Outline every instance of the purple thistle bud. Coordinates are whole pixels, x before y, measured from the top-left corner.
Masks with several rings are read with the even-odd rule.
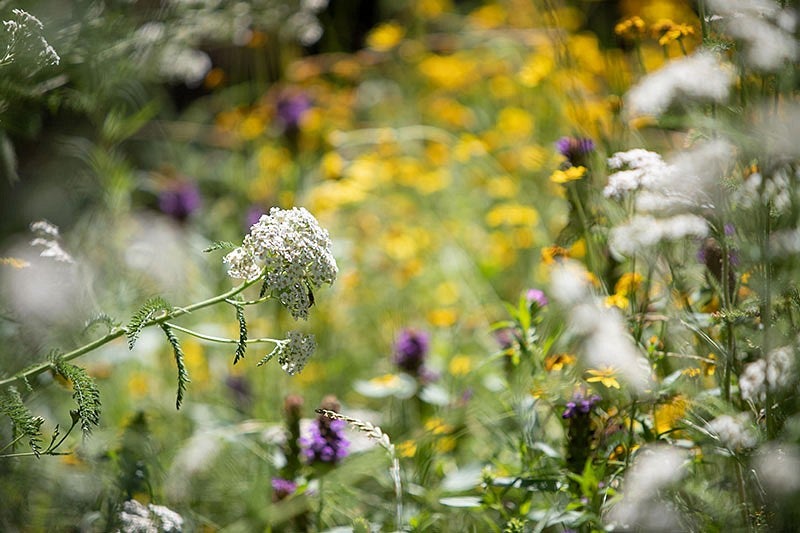
[[[300,438],[300,444],[303,449],[304,456],[309,464],[318,462],[335,464],[348,455],[349,442],[344,436],[344,430],[346,426],[346,422],[342,420],[332,420],[327,422],[317,419],[311,427],[310,434]]]
[[[526,294],[526,300],[529,306],[536,304],[537,308],[541,309],[547,305],[549,301],[544,292],[538,289],[529,289]]]
[[[585,156],[594,150],[595,146],[593,140],[586,138],[578,138],[566,136],[559,139],[555,144],[557,150],[561,155],[565,156],[570,163],[574,165],[578,165],[584,160]]]
[[[303,116],[311,107],[311,102],[304,92],[287,93],[281,96],[277,103],[277,115],[287,129],[297,129]]]
[[[282,500],[294,493],[296,491],[297,487],[296,483],[286,479],[276,477],[271,479],[271,483],[273,492],[273,500],[278,501]]]
[[[588,415],[595,404],[599,402],[602,399],[597,395],[592,395],[587,397],[581,392],[579,391],[574,394],[572,399],[566,403],[566,407],[562,415],[562,419],[569,419],[576,418],[580,415]]]
[[[400,334],[395,342],[394,353],[394,363],[401,369],[409,374],[418,375],[423,366],[428,353],[430,341],[427,333],[410,329],[405,329]]]
[[[196,183],[186,180],[181,180],[173,183],[166,187],[159,195],[159,209],[164,213],[182,222],[186,220],[190,214],[197,210],[201,204],[201,197],[199,189]]]

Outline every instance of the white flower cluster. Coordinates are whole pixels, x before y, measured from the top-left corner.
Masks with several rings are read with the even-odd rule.
[[[613,171],[604,190],[604,196],[620,200],[632,192],[636,194],[635,203],[637,215],[626,223],[613,229],[610,236],[610,247],[615,254],[624,256],[666,240],[676,240],[686,237],[702,238],[708,234],[707,221],[696,213],[713,208],[715,193],[720,176],[724,175],[732,159],[733,149],[732,144],[720,139],[701,143],[692,150],[679,153],[666,162],[656,153],[641,149],[635,149],[614,154],[607,162]]]
[[[295,319],[307,318],[309,309],[313,303],[311,291],[324,283],[331,284],[336,278],[338,267],[331,251],[332,244],[328,233],[305,208],[294,208],[287,210],[272,208],[269,215],[263,215],[244,239],[242,246],[232,251],[223,260],[230,266],[228,273],[232,277],[251,281],[263,276],[267,287],[289,310]]]
[[[294,375],[301,372],[316,349],[315,337],[311,334],[307,334],[297,331],[289,331],[287,339],[278,344],[273,352],[262,361],[262,363],[276,355],[281,368],[289,375]]]
[[[765,180],[760,172],[753,173],[745,179],[741,187],[737,192],[736,199],[743,207],[749,208],[759,205],[769,205],[778,212],[786,212],[791,206],[795,177],[790,176],[785,169],[781,169]]]
[[[731,66],[721,62],[718,58],[709,52],[701,51],[687,57],[671,61],[667,65],[643,78],[626,96],[628,114],[632,116],[659,116],[665,112],[673,101],[688,99],[706,101],[713,101],[721,103],[727,100],[730,88],[735,78]]]
[[[164,506],[150,504],[146,506],[134,499],[123,502],[123,509],[120,513],[119,517],[121,524],[120,533],[144,533],[177,532],[182,531],[184,519],[177,513]]]
[[[19,55],[35,58],[38,62],[37,67],[57,65],[60,63],[60,58],[53,47],[49,44],[43,36],[43,25],[38,18],[21,9],[12,9],[14,19],[2,21],[5,32],[0,38],[0,46],[6,46],[3,55],[0,59],[0,64],[12,63]]]
[[[761,0],[708,0],[709,8],[719,15],[714,20],[721,20],[727,32],[745,44],[745,59],[749,65],[764,71],[776,71],[786,63],[796,60],[798,56],[798,44],[794,37],[794,33],[797,23],[797,14],[789,8],[781,8],[776,2]]]
[[[710,422],[706,424],[706,430],[717,438],[722,446],[732,451],[742,450],[751,448],[755,446],[757,442],[756,438],[752,431],[748,426],[748,413],[742,413],[735,417],[728,415],[721,415]]]
[[[746,365],[739,379],[739,388],[742,399],[755,403],[762,403],[766,400],[767,388],[772,391],[780,391],[786,389],[795,379],[795,366],[793,349],[789,346],[784,346],[776,349],[769,353],[766,359],[760,359]]]
[[[59,242],[59,231],[57,226],[45,220],[33,222],[30,226],[31,231],[39,235],[30,242],[31,246],[41,246],[45,248],[39,255],[43,257],[49,257],[59,262],[70,263],[75,262],[71,255],[62,248]]]
[[[637,452],[635,461],[626,477],[622,499],[608,514],[607,519],[612,527],[619,526],[625,531],[635,530],[642,531],[682,531],[686,528],[680,522],[680,513],[676,507],[661,497],[663,490],[681,480],[686,475],[687,451],[675,447],[663,445],[650,445]]]
[[[580,336],[583,340],[582,352],[586,365],[595,368],[611,367],[618,371],[630,386],[641,393],[651,388],[649,363],[640,353],[630,337],[620,314],[614,309],[605,308],[591,290],[585,268],[577,262],[565,261],[551,273],[551,293],[560,304],[566,307],[569,314],[569,325],[573,332]]]

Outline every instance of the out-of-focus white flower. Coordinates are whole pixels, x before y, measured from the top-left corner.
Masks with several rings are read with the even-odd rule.
[[[708,227],[705,219],[696,215],[685,214],[664,218],[658,218],[648,215],[637,215],[625,224],[612,229],[609,244],[611,251],[619,256],[629,256],[640,250],[668,240],[676,240],[687,237],[701,238],[707,235]]]
[[[177,532],[182,530],[184,519],[177,513],[164,506],[150,504],[146,506],[134,499],[123,502],[123,508],[119,515],[121,526],[120,533],[144,533]]]
[[[619,314],[604,307],[590,289],[586,270],[577,262],[567,261],[553,269],[551,276],[552,284],[551,293],[558,302],[566,307],[570,328],[583,339],[582,352],[586,365],[595,368],[613,367],[633,389],[642,393],[650,388],[650,375],[648,362],[640,353],[629,336]]]
[[[781,8],[777,3],[763,0],[709,0],[708,4],[710,9],[720,15],[720,21],[728,33],[745,44],[745,59],[750,66],[766,71],[775,71],[788,62],[796,60],[798,55],[798,44],[793,35],[796,24],[796,14],[790,8]]]
[[[71,263],[75,262],[71,255],[62,248],[59,241],[59,231],[57,226],[45,220],[41,220],[31,224],[30,228],[32,232],[39,235],[30,242],[31,246],[41,246],[45,248],[40,254],[41,257],[48,257],[60,262]]]
[[[779,392],[785,389],[794,382],[796,373],[793,348],[789,346],[784,346],[771,351],[766,358],[760,359],[746,365],[739,379],[739,388],[742,399],[755,403],[762,403],[766,400],[767,388],[771,391]]]
[[[33,70],[45,66],[52,66],[60,64],[60,58],[53,47],[48,43],[42,34],[43,26],[39,19],[26,11],[19,9],[12,9],[13,19],[2,21],[4,31],[0,36],[0,49],[4,46],[6,50],[0,50],[0,66],[14,62],[20,56],[26,56],[35,60],[37,64],[32,66]]]
[[[741,413],[735,417],[728,415],[722,415],[709,422],[706,426],[706,430],[718,440],[721,446],[732,451],[738,451],[751,448],[755,446],[757,442],[756,438],[752,431],[748,426],[749,416],[747,413]]]
[[[336,277],[338,268],[331,251],[332,244],[327,231],[320,226],[315,218],[304,207],[287,210],[272,208],[269,215],[263,215],[257,223],[252,226],[241,247],[232,251],[223,259],[229,266],[230,277],[252,280],[258,279],[263,274],[266,286],[289,310],[293,317],[306,319],[312,303],[312,290],[321,287],[323,283],[332,284]]]
[[[791,179],[785,170],[781,169],[773,174],[765,182],[763,176],[759,171],[748,176],[734,196],[737,202],[744,207],[750,208],[759,205],[769,205],[777,211],[784,212],[791,207],[793,187]]]
[[[608,160],[609,168],[617,171],[609,176],[608,183],[603,192],[606,197],[620,199],[628,193],[642,189],[650,188],[664,180],[663,176],[671,172],[670,168],[658,153],[653,152],[642,149],[633,149],[625,152],[619,152],[612,155]]]
[[[627,114],[632,117],[645,115],[658,116],[665,112],[673,101],[687,99],[705,101],[723,102],[727,100],[730,88],[734,80],[733,69],[710,52],[700,51],[690,56],[672,61],[660,69],[646,76],[626,94]]]
[[[645,531],[680,531],[680,516],[674,506],[659,497],[662,490],[676,483],[686,475],[686,451],[678,448],[664,445],[647,446],[639,451],[633,464],[626,477],[621,501],[613,507],[606,518],[615,525],[621,526],[626,530],[630,529]]]
[[[200,50],[176,44],[168,44],[163,46],[159,69],[161,74],[167,79],[184,83],[189,87],[197,87],[205,78],[212,66],[212,62],[208,54]]]
[[[761,485],[765,487],[769,496],[789,496],[800,490],[800,451],[795,445],[772,442],[760,448],[754,458],[753,465]]]

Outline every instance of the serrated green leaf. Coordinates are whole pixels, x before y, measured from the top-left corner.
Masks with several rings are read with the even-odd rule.
[[[187,369],[185,365],[184,356],[182,349],[177,338],[174,334],[171,327],[168,324],[164,323],[160,325],[173,349],[175,359],[177,368],[177,382],[176,409],[180,409],[183,401],[187,385],[190,381]]]
[[[85,439],[91,434],[92,427],[99,424],[101,409],[100,393],[95,381],[84,369],[56,358],[54,362],[56,372],[69,382],[70,382],[73,390],[73,398],[78,406],[76,412]]]
[[[231,250],[237,247],[234,243],[227,241],[216,241],[208,247],[202,250],[204,253],[208,253],[213,252],[219,250]]]
[[[239,326],[239,338],[233,363],[235,365],[239,360],[244,358],[246,353],[247,329],[243,306],[239,305],[235,305],[236,313]]]
[[[88,332],[93,328],[98,325],[102,325],[106,326],[107,330],[110,331],[121,324],[118,321],[114,320],[111,316],[104,313],[101,313],[89,319],[85,324],[84,329],[84,333]]]
[[[24,435],[28,439],[31,450],[38,457],[42,450],[40,445],[41,441],[41,426],[45,419],[33,415],[24,404],[21,396],[17,389],[12,386],[0,396],[0,412],[10,418],[13,426],[13,434],[15,438],[20,435]]]
[[[143,306],[131,319],[127,327],[127,336],[129,348],[132,350],[142,331],[149,321],[153,319],[160,311],[170,312],[173,308],[168,302],[161,297],[157,296],[147,300]]]

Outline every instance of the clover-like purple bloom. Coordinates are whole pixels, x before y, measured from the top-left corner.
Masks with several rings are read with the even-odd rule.
[[[535,289],[529,289],[526,294],[526,300],[529,306],[535,304],[540,309],[544,307],[550,302],[543,291],[533,288]]]
[[[273,498],[276,502],[284,499],[292,494],[296,491],[297,487],[296,483],[286,479],[277,477],[273,477],[271,482],[273,493]]]
[[[305,458],[309,464],[318,462],[335,464],[348,455],[349,442],[344,436],[344,430],[346,426],[346,422],[342,420],[330,420],[318,418],[311,427],[310,434],[299,439]]]
[[[602,399],[597,395],[586,396],[580,391],[574,394],[572,400],[567,402],[565,410],[562,415],[562,419],[568,419],[575,418],[582,415],[588,415],[595,404],[599,402]]]
[[[555,143],[557,151],[562,155],[566,157],[569,162],[574,165],[580,165],[584,160],[586,155],[593,151],[595,147],[594,140],[587,138],[579,138],[566,136],[561,138]]]
[[[158,199],[159,205],[159,209],[164,213],[174,218],[179,221],[184,221],[195,211],[201,206],[202,200],[198,186],[195,182],[187,180],[181,180],[171,184],[161,192]]]

